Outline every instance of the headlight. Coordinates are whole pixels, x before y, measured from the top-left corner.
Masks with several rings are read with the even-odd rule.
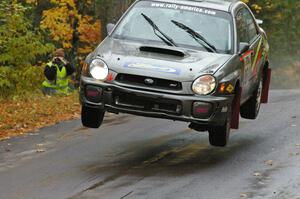
[[[214,91],[214,90],[216,87],[216,78],[211,75],[203,75],[195,80],[192,86],[192,90],[197,94],[201,95],[205,95],[209,94]]]
[[[92,77],[98,80],[105,80],[107,78],[109,71],[107,66],[104,61],[103,61],[100,59],[94,59],[90,65],[90,73]]]

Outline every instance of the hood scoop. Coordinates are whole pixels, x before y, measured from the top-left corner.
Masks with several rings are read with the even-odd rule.
[[[160,53],[158,54],[170,55],[180,57],[184,57],[186,54],[183,50],[173,49],[170,47],[169,48],[167,47],[148,46],[142,46],[138,49],[140,49],[140,51],[147,52]]]

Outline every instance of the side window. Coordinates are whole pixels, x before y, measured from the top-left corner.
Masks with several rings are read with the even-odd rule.
[[[244,19],[242,10],[240,10],[237,14],[236,21],[237,25],[236,23],[237,31],[238,39],[238,43],[243,42],[249,42],[248,39],[247,29],[246,24]]]
[[[245,42],[249,43],[256,37],[257,33],[257,31],[254,20],[251,14],[248,9],[244,8],[239,11],[238,11],[236,19],[237,23],[237,27],[238,39],[239,42]]]
[[[248,36],[249,42],[253,40],[256,36],[257,35],[257,31],[254,20],[251,14],[248,9],[244,8],[243,11],[244,18],[245,22],[247,25]]]

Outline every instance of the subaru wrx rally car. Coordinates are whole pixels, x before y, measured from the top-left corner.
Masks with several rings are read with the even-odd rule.
[[[271,73],[268,57],[269,47],[266,34],[260,26],[262,20],[256,20],[250,9],[242,1],[216,0],[136,0],[116,25],[112,24],[107,25],[108,35],[104,41],[87,57],[82,70],[80,98],[82,105],[82,122],[85,127],[98,128],[102,123],[105,112],[120,113],[126,113],[143,116],[161,118],[188,122],[190,128],[199,131],[208,131],[211,145],[216,146],[227,146],[230,129],[237,129],[239,125],[239,116],[249,119],[256,119],[260,108],[260,104],[268,102],[268,93]]]

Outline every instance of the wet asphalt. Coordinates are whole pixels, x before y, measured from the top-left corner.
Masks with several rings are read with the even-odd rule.
[[[83,128],[79,120],[64,122],[27,135],[0,142],[0,199],[128,199],[132,198],[167,199],[236,199],[243,198],[266,199],[300,199],[300,91],[293,90],[285,91],[271,91],[270,103],[262,106],[261,112],[258,119],[254,121],[242,120],[240,129],[232,132],[229,146],[225,148],[218,148],[209,146],[207,133],[199,133],[188,129],[186,123],[126,115],[108,115],[103,126],[99,129],[93,130]]]

